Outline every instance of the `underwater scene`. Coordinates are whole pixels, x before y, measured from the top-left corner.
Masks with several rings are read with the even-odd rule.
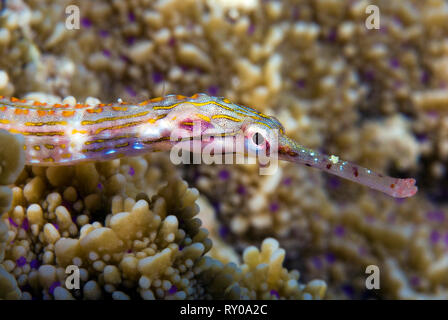
[[[448,2],[444,0],[112,0],[2,0],[0,16],[0,300],[254,300],[394,300],[448,299]]]

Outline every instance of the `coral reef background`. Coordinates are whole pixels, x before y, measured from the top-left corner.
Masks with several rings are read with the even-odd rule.
[[[448,233],[446,168],[448,153],[448,4],[441,0],[373,1],[381,9],[381,29],[369,30],[365,27],[367,0],[288,0],[282,1],[238,0],[24,1],[8,1],[0,17],[0,94],[56,102],[66,99],[113,101],[120,99],[132,101],[173,93],[188,95],[199,92],[225,97],[277,117],[284,125],[287,133],[302,144],[391,175],[415,177],[420,190],[415,197],[400,201],[305,167],[282,163],[274,176],[260,176],[255,165],[173,166],[168,155],[160,153],[134,158],[60,168],[23,167],[20,137],[0,133],[0,213],[0,298],[28,299],[223,298],[360,299],[448,298]],[[80,266],[82,288],[73,292],[64,288],[65,266],[72,264]],[[373,264],[381,269],[381,290],[365,290],[366,267]],[[80,30],[67,30],[65,8],[72,3],[80,7]]]

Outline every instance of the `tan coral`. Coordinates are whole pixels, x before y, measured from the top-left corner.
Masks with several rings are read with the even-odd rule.
[[[8,300],[16,299],[20,299],[21,295],[21,292],[17,284],[16,279],[1,266],[0,267],[0,298],[3,299],[10,299]]]
[[[200,275],[212,297],[218,298],[237,299],[321,299],[325,296],[326,288],[325,282],[318,280],[311,281],[306,285],[300,284],[298,280],[300,274],[296,271],[292,271],[288,272],[283,266],[284,250],[279,248],[279,243],[275,239],[269,238],[263,241],[261,251],[254,247],[247,248],[244,252],[243,258],[244,264],[238,266],[233,263],[224,265],[220,262],[211,258],[207,257],[200,262],[199,267],[201,271]]]
[[[261,179],[255,169],[239,166],[228,168],[230,179],[223,181],[218,177],[222,167],[201,167],[194,185],[209,200],[220,202],[214,237],[222,227],[231,231],[210,252],[212,257],[227,262],[240,260],[236,252],[271,235],[278,239],[290,263],[298,263],[306,279],[321,278],[328,279],[328,297],[348,298],[339,288],[346,285],[362,291],[366,263],[375,263],[383,267],[385,275],[383,298],[446,297],[446,285],[441,278],[446,266],[446,205],[428,202],[425,192],[435,193],[445,189],[446,161],[448,156],[446,102],[447,42],[443,27],[447,17],[445,2],[437,0],[424,5],[418,0],[403,1],[398,4],[383,0],[376,3],[381,9],[381,30],[368,30],[358,21],[364,21],[367,1],[318,1],[311,3],[247,1],[194,1],[172,0],[146,3],[121,2],[112,8],[106,1],[74,1],[86,15],[81,30],[72,33],[61,30],[60,13],[53,5],[44,9],[35,1],[5,10],[5,18],[0,30],[0,45],[5,63],[0,73],[0,94],[9,96],[13,94],[60,102],[59,95],[72,95],[81,100],[97,95],[104,101],[113,101],[120,97],[151,97],[165,93],[186,94],[207,91],[277,116],[284,125],[288,134],[306,146],[317,148],[387,173],[398,170],[418,178],[420,190],[415,200],[397,203],[350,183],[336,181],[306,168],[281,165],[282,170],[272,179]],[[102,273],[110,264],[96,253],[81,259],[79,244],[64,242],[101,228],[115,229],[124,243],[137,240],[135,247],[143,248],[148,244],[126,233],[143,230],[138,226],[115,227],[118,220],[129,221],[133,206],[141,200],[148,201],[165,181],[179,174],[166,155],[160,154],[66,168],[27,168],[13,187],[12,209],[4,221],[8,229],[3,238],[26,240],[27,233],[20,226],[28,216],[31,234],[46,251],[41,257],[28,251],[27,264],[34,258],[50,263],[65,246],[70,254],[59,263],[98,261],[90,272]],[[120,266],[133,282],[140,281],[142,298],[162,297],[163,280],[152,288],[148,278],[138,278],[138,261],[158,252],[158,248],[149,248],[138,257],[105,256],[110,260],[122,258]],[[161,221],[168,220],[157,241],[162,247],[181,234],[182,222],[177,217],[178,231],[172,218],[174,209],[184,203],[169,204],[156,199],[149,210]],[[28,246],[22,242],[11,248],[9,242],[1,242],[8,256],[3,265],[18,278],[29,267],[15,268],[12,258]],[[104,297],[103,284],[99,279],[87,282],[83,291],[91,298]],[[210,270],[233,276],[239,268],[225,267],[211,258],[204,259]],[[323,289],[320,282],[310,282],[308,290],[312,297]],[[47,238],[43,229],[47,223],[58,224],[60,236],[52,248],[56,227],[47,226]],[[248,295],[248,289],[231,287],[230,296]],[[62,208],[67,200],[72,208],[67,208],[77,223],[70,223]],[[128,298],[123,290],[115,290],[112,297]],[[194,219],[185,228],[196,230],[198,222]],[[96,26],[101,21],[103,29],[114,30],[107,34]],[[188,294],[183,291],[172,296],[180,299]],[[73,3],[67,0],[58,3],[58,8]],[[64,291],[57,290],[58,297],[69,297]],[[204,239],[205,233],[200,231],[196,237]],[[198,254],[200,248],[193,247],[191,252]],[[111,210],[104,203],[112,201]]]
[[[14,135],[0,129],[0,141],[2,142],[0,145],[0,184],[4,185],[13,184],[23,169],[25,162],[25,154],[23,150],[24,146],[24,138],[20,135]],[[5,209],[8,209],[11,201],[11,192],[2,187],[0,194],[0,212],[3,213]]]

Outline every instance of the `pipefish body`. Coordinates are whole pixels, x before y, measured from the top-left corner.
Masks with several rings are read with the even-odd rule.
[[[30,165],[72,165],[84,161],[113,159],[125,156],[132,156],[158,150],[170,150],[176,142],[197,139],[204,140],[202,147],[219,144],[217,150],[223,153],[230,152],[222,140],[231,141],[242,138],[249,154],[255,154],[264,148],[268,152],[276,151],[279,159],[307,165],[372,188],[398,198],[410,197],[417,192],[414,179],[402,179],[385,176],[336,157],[323,154],[300,145],[286,136],[283,127],[277,119],[263,114],[251,108],[233,103],[226,98],[209,96],[205,94],[196,94],[190,97],[179,95],[171,95],[147,100],[137,104],[131,104],[124,102],[91,105],[85,104],[48,104],[36,101],[13,98],[0,97],[0,128],[15,134],[22,134],[25,138],[26,163]],[[182,134],[179,139],[173,141],[171,137],[174,130],[181,130]],[[199,132],[194,129],[194,124],[199,124]],[[275,146],[275,150],[269,150],[270,146]],[[279,140],[274,143],[273,138]]]

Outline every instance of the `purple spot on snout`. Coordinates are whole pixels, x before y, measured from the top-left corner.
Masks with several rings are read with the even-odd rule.
[[[128,173],[130,176],[134,176],[135,172],[134,168],[132,167],[131,166],[128,172]]]

